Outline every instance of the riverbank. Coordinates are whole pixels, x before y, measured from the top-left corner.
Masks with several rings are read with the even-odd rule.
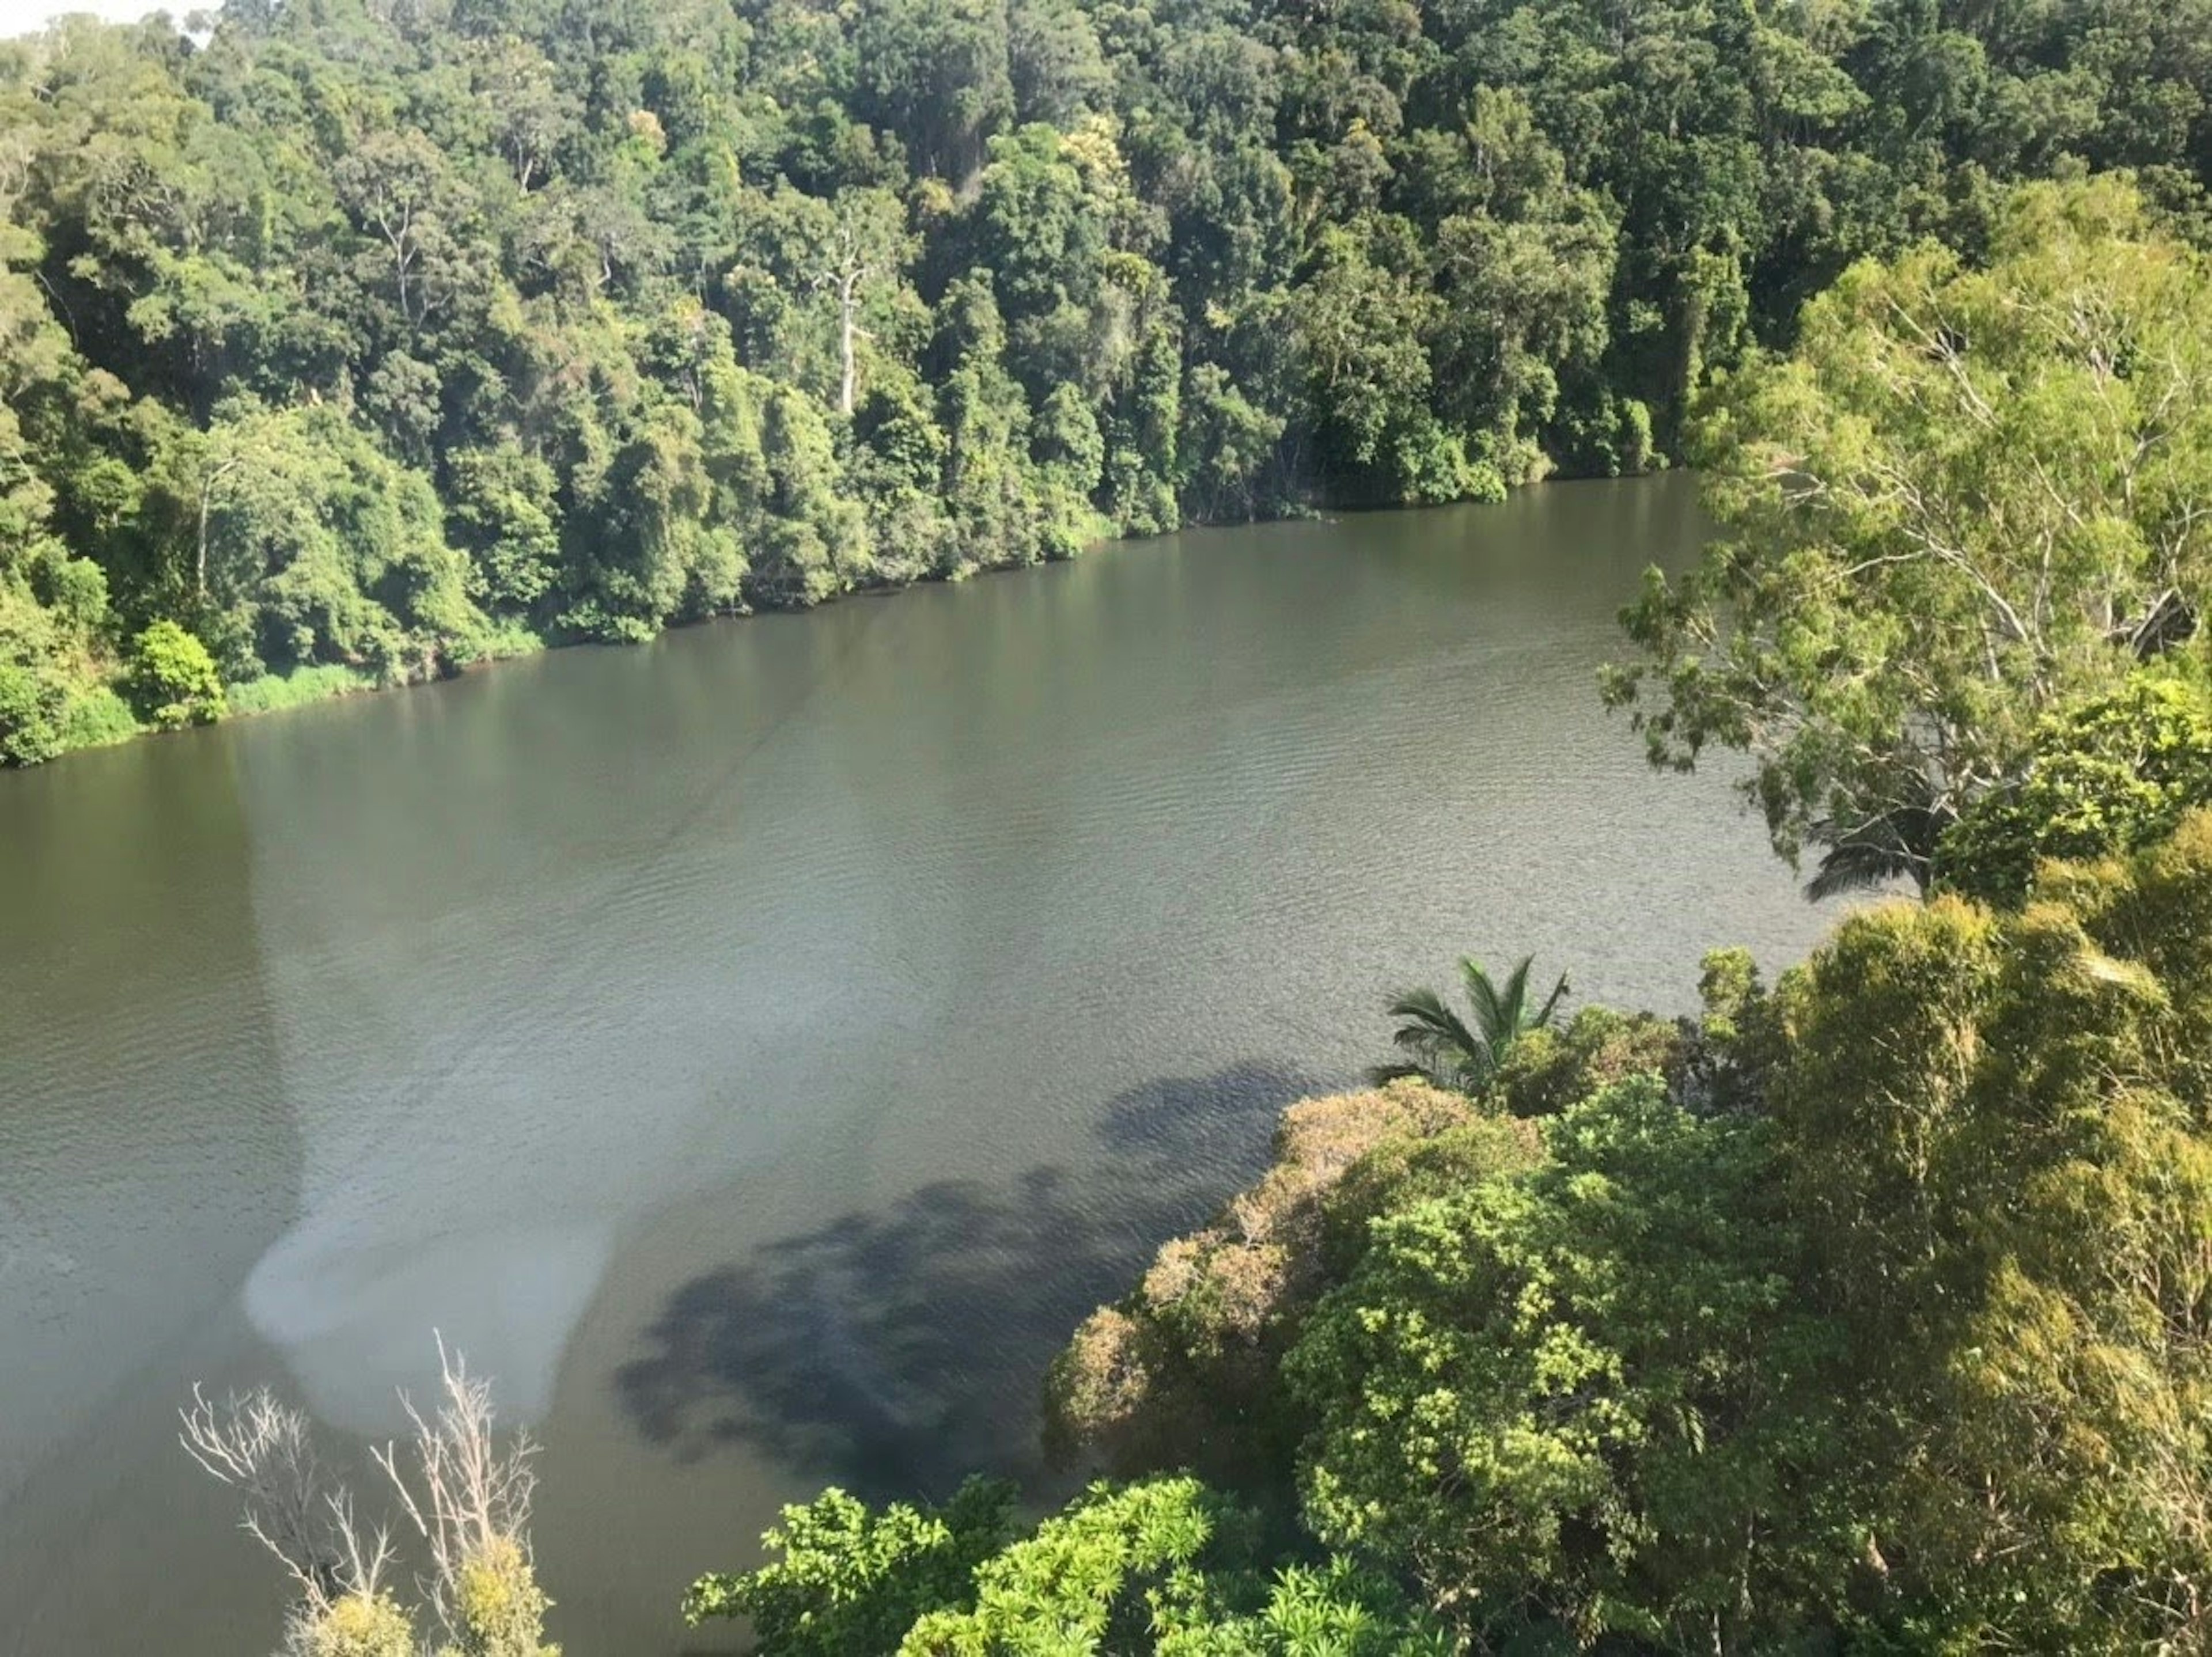
[[[224,686],[224,712],[209,724],[225,724],[369,694],[422,689],[474,674],[500,664],[580,646],[633,646],[690,628],[779,614],[805,613],[845,600],[886,598],[921,588],[959,585],[981,576],[1007,574],[1075,560],[1047,558],[1030,562],[999,564],[961,563],[945,574],[924,574],[907,581],[873,584],[835,591],[810,604],[786,606],[751,606],[678,621],[644,638],[629,639],[541,633],[516,623],[499,627],[467,659],[392,678],[347,664],[317,664]],[[78,719],[70,729],[80,736],[41,764],[146,737],[175,734],[174,730],[136,719],[119,695],[120,671],[84,698],[99,713]],[[1164,533],[1173,535],[1195,529],[1249,528],[1392,513],[1435,512],[1501,505],[1504,501],[1478,500],[1411,507],[1317,508],[1278,514],[1238,525],[1188,523]],[[1102,518],[1075,557],[1089,557],[1121,547],[1161,539],[1158,535],[1113,535]],[[1552,475],[1531,481],[1510,492],[1506,500],[1548,484],[1605,481]]]

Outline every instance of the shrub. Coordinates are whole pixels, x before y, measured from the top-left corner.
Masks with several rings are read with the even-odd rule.
[[[70,750],[111,745],[136,735],[141,727],[125,701],[111,687],[101,685],[82,690],[67,699],[61,718],[61,736],[63,749]]]
[[[386,1593],[356,1592],[345,1594],[319,1610],[301,1614],[294,1624],[287,1651],[301,1657],[413,1657],[417,1649],[413,1630],[404,1612]]]
[[[179,729],[189,725],[211,723],[227,712],[226,698],[215,661],[202,641],[173,622],[164,620],[153,622],[137,636],[131,646],[125,679],[125,689],[142,718],[158,729]]]
[[[263,675],[228,687],[227,696],[229,711],[234,717],[275,712],[376,687],[375,676],[344,665],[331,664],[295,669],[287,673]]]

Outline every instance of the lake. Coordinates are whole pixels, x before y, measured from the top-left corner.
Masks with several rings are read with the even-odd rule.
[[[544,1443],[536,1552],[569,1657],[726,1650],[730,1630],[683,1631],[677,1599],[695,1573],[748,1563],[776,1505],[835,1482],[868,1494],[941,1492],[971,1466],[1031,1475],[1041,1371],[1075,1321],[1263,1163],[1273,1113],[1385,1056],[1392,990],[1447,979],[1459,954],[1571,970],[1577,998],[1686,1010],[1703,950],[1742,942],[1773,968],[1799,957],[1823,927],[1719,774],[1657,776],[1593,685],[1643,565],[1686,561],[1705,532],[1687,479],[1533,489],[1504,505],[1199,532],[1106,549],[1073,564],[672,634],[647,647],[561,651],[456,682],[131,744],[0,781],[0,1650],[228,1657],[274,1646],[282,1601],[276,1569],[235,1529],[236,1505],[177,1448],[175,1411],[191,1388],[273,1384],[327,1424],[333,1455],[398,1429],[395,1388],[428,1386],[441,1331]]]

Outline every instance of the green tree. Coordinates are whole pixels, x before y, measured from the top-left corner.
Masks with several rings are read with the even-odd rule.
[[[1845,1510],[1860,1557],[1851,1589],[1863,1615],[1934,1647],[2118,1651],[2195,1640],[2212,1552],[2202,1487],[2208,1359],[2206,1243],[2212,1208],[2212,1124],[2201,1056],[2212,1026],[2212,816],[2197,812],[2166,842],[2122,859],[2046,871],[2035,906],[2009,920],[1948,898],[1856,917],[1776,994],[1784,1045],[1769,1085],[1783,1192],[1808,1241],[1801,1293],[1832,1328],[1837,1350],[1819,1381],[1838,1403],[1843,1452],[1825,1484]]]
[[[1623,621],[1644,659],[1610,673],[1609,698],[1634,707],[1654,763],[1687,768],[1710,744],[1747,750],[1756,762],[1744,789],[1762,810],[1777,850],[1792,859],[1809,844],[1836,856],[1826,883],[1902,875],[1928,885],[1939,835],[1978,798],[2019,772],[2039,719],[2072,699],[2107,690],[2188,631],[2204,605],[2212,510],[2212,285],[2201,255],[2151,228],[2135,190],[2111,179],[2022,189],[2002,205],[1985,270],[1925,245],[1887,264],[1862,264],[1808,309],[1796,353],[1744,373],[1710,411],[1703,452],[1715,473],[1712,501],[1734,533],[1679,582],[1654,573]]]
[[[1772,1155],[1761,1129],[1688,1116],[1648,1077],[1615,1085],[1546,1123],[1547,1162],[1401,1207],[1374,1222],[1374,1241],[1348,1283],[1325,1300],[1289,1360],[1289,1376],[1315,1422],[1303,1469],[1306,1516],[1327,1543],[1370,1551],[1415,1575],[1426,1599],[1492,1642],[1554,1621],[1583,1645],[1623,1636],[1667,1649],[1747,1649],[1790,1628],[1791,1599],[1767,1587],[1809,1533],[1792,1491],[1802,1425],[1764,1408],[1805,1353],[1786,1304],[1788,1242],[1771,1197]]]
[[[203,643],[173,622],[164,620],[153,622],[132,640],[125,668],[125,685],[142,718],[158,729],[174,730],[189,725],[212,723],[226,711],[223,688],[215,661]]]
[[[1523,957],[1499,984],[1473,958],[1462,958],[1459,969],[1473,1019],[1472,1024],[1451,1009],[1438,992],[1425,987],[1406,991],[1393,1000],[1387,1011],[1400,1022],[1392,1041],[1407,1058],[1374,1069],[1370,1076],[1380,1083],[1401,1077],[1420,1077],[1436,1086],[1472,1095],[1486,1090],[1512,1048],[1530,1032],[1547,1025],[1568,992],[1568,978],[1562,973],[1540,1004],[1529,1000],[1533,957]]]

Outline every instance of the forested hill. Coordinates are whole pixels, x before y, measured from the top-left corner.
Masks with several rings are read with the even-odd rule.
[[[1933,234],[1972,252],[2005,179],[2080,168],[2139,168],[2151,195],[2187,212],[2212,156],[2212,4],[2142,0],[397,0],[232,1],[209,31],[73,22],[0,48],[0,755],[14,762],[340,682],[408,679],[553,637],[641,638],[675,620],[1066,555],[1089,537],[1297,507],[1487,496],[1548,470],[1614,474],[1662,463],[1694,387],[1759,343],[1785,339],[1796,307],[1856,257]]]

